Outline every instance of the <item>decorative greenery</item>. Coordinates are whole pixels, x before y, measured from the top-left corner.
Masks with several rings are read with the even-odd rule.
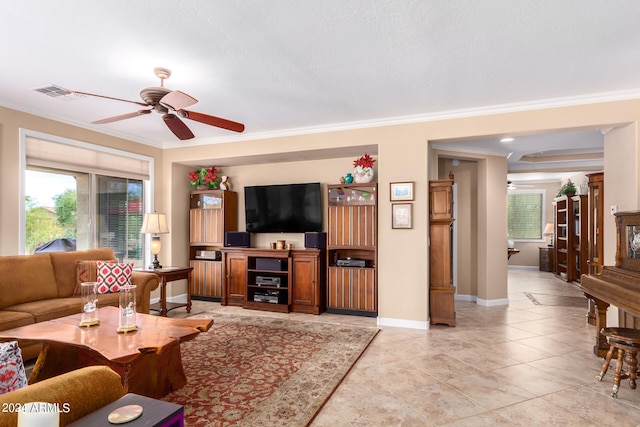
[[[216,167],[212,166],[211,168],[198,169],[189,173],[189,180],[191,186],[205,185],[211,189],[218,189],[221,181],[221,177],[217,176],[218,171]]]
[[[366,168],[373,168],[373,164],[374,164],[376,160],[374,159],[366,153],[365,154],[365,155],[359,158],[354,161],[354,167],[360,171]]]
[[[563,185],[558,192],[556,196],[571,195],[575,195],[577,191],[575,184],[570,180],[572,179],[568,179]]]

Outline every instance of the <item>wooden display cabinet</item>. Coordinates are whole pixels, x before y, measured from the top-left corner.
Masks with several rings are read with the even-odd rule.
[[[191,293],[193,299],[221,301],[222,297],[223,271],[222,260],[211,255],[221,249],[224,245],[224,236],[226,231],[237,231],[238,204],[237,199],[237,193],[231,191],[217,190],[201,190],[190,192],[189,229],[189,264],[193,269],[190,279]]]
[[[365,184],[344,184],[328,186],[327,276],[327,312],[375,317],[378,309],[377,297],[377,183],[367,183]],[[342,265],[348,260],[357,261],[360,265]]]
[[[430,320],[431,324],[445,324],[451,326],[456,326],[455,305],[455,288],[452,282],[452,256],[453,242],[452,229],[454,220],[453,215],[453,179],[429,181],[429,294]]]

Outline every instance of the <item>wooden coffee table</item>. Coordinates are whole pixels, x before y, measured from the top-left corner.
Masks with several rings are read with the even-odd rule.
[[[0,331],[0,341],[13,340],[44,342],[43,348],[37,360],[29,380],[32,383],[86,366],[95,365],[107,365],[121,376],[123,385],[128,392],[155,398],[160,398],[186,384],[186,378],[181,361],[180,344],[195,338],[201,332],[208,331],[213,323],[213,319],[181,319],[161,317],[136,313],[138,331],[123,333],[117,333],[119,309],[115,307],[104,307],[97,310],[101,325],[89,327],[79,327],[80,314],[38,323],[8,330]]]

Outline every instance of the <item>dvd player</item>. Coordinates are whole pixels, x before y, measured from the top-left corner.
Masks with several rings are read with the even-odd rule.
[[[253,297],[253,301],[256,302],[275,304],[287,303],[287,294],[283,292],[277,291],[273,291],[269,292],[255,292]]]

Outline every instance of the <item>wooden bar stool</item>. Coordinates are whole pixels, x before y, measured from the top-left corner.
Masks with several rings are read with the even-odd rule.
[[[600,331],[606,338],[610,346],[600,373],[596,378],[600,382],[608,370],[611,359],[617,349],[617,364],[614,379],[613,391],[611,396],[616,399],[621,379],[628,376],[629,380],[629,385],[631,389],[636,389],[637,369],[637,354],[640,349],[640,330],[627,328],[604,328]],[[626,375],[622,373],[623,361],[627,366]]]

